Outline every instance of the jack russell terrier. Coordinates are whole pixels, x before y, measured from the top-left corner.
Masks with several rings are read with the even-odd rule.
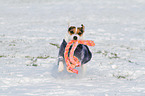
[[[83,24],[81,24],[81,27],[77,27],[77,28],[74,26],[69,26],[68,31],[66,37],[66,39],[63,39],[63,40],[60,47],[58,57],[58,71],[61,72],[64,70],[64,66],[65,62],[64,55],[65,48],[68,42],[72,40],[82,40],[83,38],[84,30],[85,28]],[[92,56],[92,54],[89,49],[87,45],[79,44],[74,52],[74,56],[76,56],[79,60],[81,63],[82,71],[85,72],[86,70],[86,63],[91,60]],[[71,51],[71,48],[70,49]]]

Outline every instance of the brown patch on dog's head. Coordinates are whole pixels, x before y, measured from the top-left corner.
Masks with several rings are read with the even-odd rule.
[[[85,28],[83,24],[81,24],[81,27],[77,27],[77,31],[75,26],[70,26],[68,29],[68,33],[71,35],[76,34],[80,36],[81,37],[83,35],[84,31]]]
[[[84,32],[84,26],[85,25],[81,24],[82,27],[77,27],[77,34],[80,36],[82,36]]]
[[[76,27],[74,26],[70,26],[68,30],[68,33],[71,35],[76,33]]]

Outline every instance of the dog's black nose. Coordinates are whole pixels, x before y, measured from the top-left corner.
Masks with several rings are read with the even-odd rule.
[[[76,40],[77,40],[77,36],[74,36],[73,39]]]

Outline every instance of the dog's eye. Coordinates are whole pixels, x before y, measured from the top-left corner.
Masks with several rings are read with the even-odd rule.
[[[69,32],[72,34],[74,34],[74,32],[72,31]]]
[[[81,32],[77,34],[79,35],[83,34],[81,33]]]

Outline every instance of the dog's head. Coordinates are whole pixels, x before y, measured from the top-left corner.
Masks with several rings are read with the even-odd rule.
[[[69,40],[78,40],[82,39],[84,31],[84,27],[85,28],[83,24],[81,24],[81,27],[77,27],[77,28],[74,26],[70,26],[68,29],[69,36]]]

